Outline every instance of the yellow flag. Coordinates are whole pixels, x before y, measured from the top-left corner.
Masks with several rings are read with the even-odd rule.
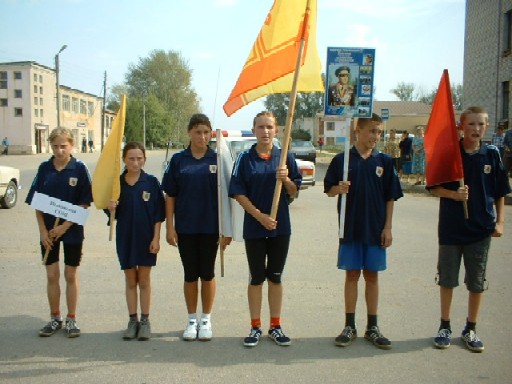
[[[291,92],[296,62],[300,49],[301,39],[305,40],[304,53],[297,88],[298,92],[307,92],[324,91],[324,87],[321,77],[322,70],[316,42],[317,0],[276,0],[273,5],[250,53],[236,84],[223,108],[228,117],[239,109],[253,101],[269,94],[282,93],[287,93]]]
[[[97,209],[106,209],[110,200],[118,200],[120,193],[120,179],[121,159],[122,141],[124,133],[126,108],[126,96],[122,95],[121,100],[121,104],[117,115],[112,124],[112,129],[108,137],[98,161],[92,180],[92,190],[94,203]]]

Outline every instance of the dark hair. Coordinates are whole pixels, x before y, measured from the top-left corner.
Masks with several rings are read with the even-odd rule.
[[[277,127],[277,120],[273,112],[267,111],[263,111],[261,112],[260,112],[254,117],[253,122],[253,128],[255,127],[256,123],[256,119],[261,116],[266,116],[274,119],[274,121]]]
[[[383,123],[383,121],[381,117],[377,114],[373,113],[371,117],[365,118],[359,118],[357,122],[357,126],[363,128],[367,126],[372,123],[376,123],[379,125]]]
[[[126,156],[128,151],[132,149],[139,149],[142,151],[144,158],[145,159],[146,159],[146,155],[144,146],[143,144],[139,142],[132,141],[127,143],[126,143],[122,151],[122,158],[124,159]]]
[[[343,66],[338,68],[337,68],[335,72],[335,76],[338,77],[341,72],[341,71],[346,70],[350,75],[350,68],[347,66]]]
[[[487,111],[483,108],[478,106],[470,106],[463,111],[460,116],[460,122],[463,123],[468,114],[482,114],[486,115],[485,118],[487,124],[488,120],[488,115]]]
[[[188,124],[187,131],[189,131],[198,125],[206,125],[212,131],[212,127],[209,119],[206,115],[201,113],[196,113],[198,114],[193,114],[190,119]]]

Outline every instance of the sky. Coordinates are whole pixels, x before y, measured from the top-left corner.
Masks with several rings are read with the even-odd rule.
[[[215,129],[250,129],[254,115],[264,109],[263,99],[251,103],[228,118],[222,108],[236,82],[255,40],[272,5],[273,0],[55,0],[0,0],[0,24],[5,32],[0,40],[0,62],[31,61],[53,68],[55,55],[64,44],[68,46],[59,56],[60,84],[102,97],[104,74],[107,73],[107,94],[112,86],[124,82],[129,65],[137,65],[140,59],[148,57],[152,50],[177,51],[184,58],[192,72],[192,86],[200,98],[201,111],[209,116]],[[356,0],[318,0],[317,43],[324,73],[327,47],[367,47],[376,49],[375,59],[374,98],[381,101],[398,100],[390,91],[400,82],[413,83],[416,88],[428,92],[437,88],[444,68],[449,70],[451,83],[463,84],[465,0]]]

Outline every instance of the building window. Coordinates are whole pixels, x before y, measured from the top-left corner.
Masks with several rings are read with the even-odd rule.
[[[7,89],[8,80],[7,76],[7,72],[5,71],[0,71],[0,89]]]
[[[502,119],[508,119],[509,117],[509,112],[510,92],[510,81],[506,81],[502,83]]]
[[[40,109],[40,117],[43,118],[44,116],[43,109]]]
[[[15,108],[14,109],[14,116],[17,117],[21,117],[23,116],[23,112],[22,108],[17,108],[19,107]]]
[[[22,73],[19,71],[14,71],[14,79],[19,80],[23,79],[22,78]]]
[[[70,111],[70,100],[69,95],[62,95],[62,109],[65,111]]]
[[[507,56],[512,53],[511,52],[512,48],[512,10],[509,10],[509,11],[505,13],[503,27],[504,27],[503,34],[503,56]]]
[[[325,123],[326,129],[326,131],[333,131],[335,130],[335,126],[334,122],[330,121],[329,121]]]
[[[34,73],[33,78],[34,82],[37,82],[38,78],[37,74]]]
[[[92,102],[88,102],[88,115],[91,116],[94,114],[94,103]]]
[[[38,97],[34,97],[34,105],[38,105]]]
[[[43,99],[41,96],[39,99],[39,105],[42,106],[43,104]]]
[[[84,100],[80,100],[80,112],[81,114],[85,114],[87,113],[86,106],[86,101]]]
[[[39,82],[42,83],[43,82],[43,78],[42,75],[39,75]]]
[[[78,113],[79,109],[78,98],[72,97],[72,102],[71,106],[72,112]]]
[[[39,110],[38,109],[34,109],[34,113],[35,117],[39,117]]]
[[[41,85],[39,88],[39,93],[42,94],[43,94],[43,88]]]
[[[8,105],[8,99],[4,98],[0,98],[0,107],[7,107]]]
[[[14,92],[14,98],[22,98],[22,90],[20,89],[15,89]]]
[[[34,85],[34,93],[38,93],[38,89],[37,85]]]

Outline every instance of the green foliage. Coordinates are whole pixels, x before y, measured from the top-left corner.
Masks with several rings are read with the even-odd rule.
[[[396,88],[390,90],[394,94],[395,94],[400,101],[413,101],[414,84],[412,83],[399,82]]]
[[[311,140],[311,136],[310,132],[300,128],[298,129],[293,129],[291,132],[291,136],[292,140],[298,140],[309,141]]]
[[[462,84],[452,84],[451,89],[453,104],[455,110],[462,110],[463,106],[463,89]],[[423,102],[431,106],[433,102],[437,93],[437,88],[433,88],[430,92],[426,93],[422,90],[419,90],[415,100]]]
[[[294,116],[293,115],[294,121],[309,117],[314,117],[316,113],[323,110],[324,93],[320,92],[313,92],[311,93],[298,93],[296,98]],[[264,101],[264,105],[267,111],[273,112],[276,117],[278,125],[283,126],[285,125],[287,116],[290,99],[290,93],[284,94],[274,94],[268,95]]]

